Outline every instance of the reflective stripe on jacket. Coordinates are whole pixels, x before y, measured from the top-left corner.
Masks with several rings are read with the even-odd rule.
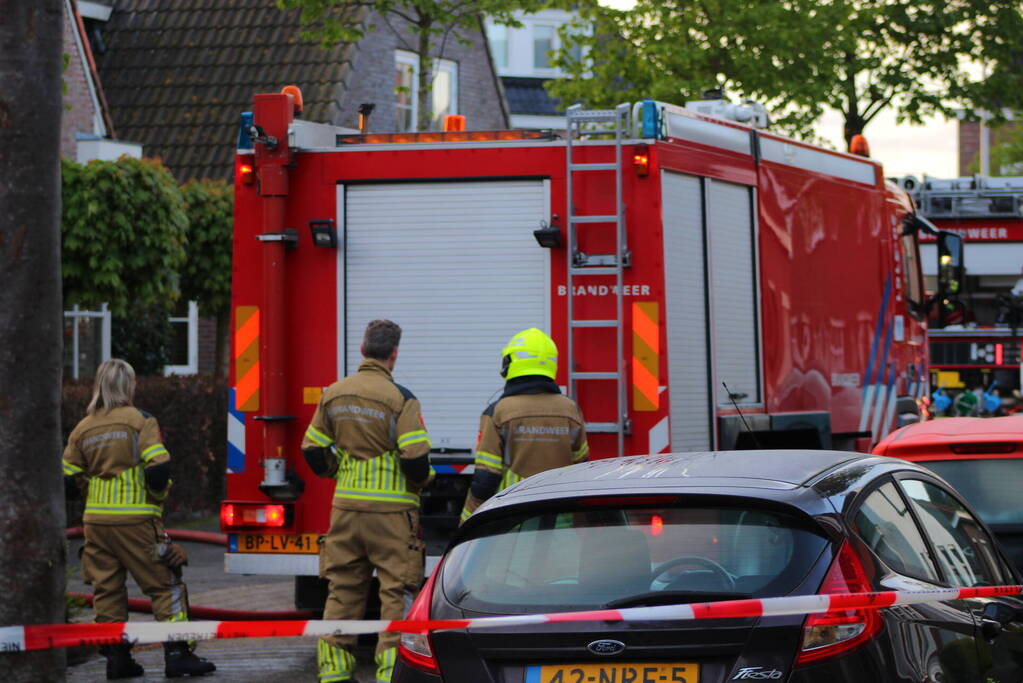
[[[576,402],[562,394],[554,382],[543,376],[524,376],[507,381],[503,396],[486,409],[481,417],[479,437],[475,453],[475,470],[472,486],[461,515],[462,522],[489,496],[539,472],[586,461],[589,451],[583,418]],[[479,497],[472,492],[486,489],[488,493],[481,493]]]
[[[302,442],[302,449],[321,448],[331,450],[326,475],[336,479],[333,506],[344,509],[390,512],[419,506],[419,491],[435,476],[431,466],[427,480],[416,485],[408,481],[401,467],[402,459],[417,459],[428,455],[431,445],[421,414],[418,400],[406,388],[394,383],[390,371],[379,361],[366,359],[360,365],[357,373],[336,382],[325,390]]]
[[[119,524],[134,523],[162,514],[162,506],[171,485],[156,493],[147,486],[144,473],[146,467],[160,465],[169,461],[170,455],[162,442],[158,423],[154,417],[134,407],[124,406],[86,417],[73,430],[64,453],[62,467],[65,475],[88,480],[88,492],[84,514],[84,522],[102,524]]]

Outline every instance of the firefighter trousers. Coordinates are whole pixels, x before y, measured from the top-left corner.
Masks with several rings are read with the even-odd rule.
[[[413,509],[397,512],[370,512],[332,508],[331,527],[320,551],[320,575],[329,581],[329,592],[324,611],[324,619],[364,619],[372,572],[375,568],[380,585],[381,620],[396,620],[404,617],[423,580],[425,546],[419,536],[418,510]],[[324,639],[329,648],[321,647],[320,652],[336,648],[343,650],[327,658],[343,665],[350,657],[356,641],[356,636],[332,636]],[[397,633],[386,632],[380,634],[376,650],[378,664],[393,664],[393,654],[399,638]],[[321,681],[326,672],[323,665],[325,657],[320,656]]]
[[[83,579],[94,587],[95,621],[100,623],[128,621],[128,596],[126,584],[126,573],[130,573],[140,588],[152,601],[153,614],[158,621],[187,621],[187,589],[167,566],[155,558],[154,551],[157,544],[163,537],[164,529],[161,519],[155,518],[143,522],[120,525],[84,524],[85,542],[81,559]]]

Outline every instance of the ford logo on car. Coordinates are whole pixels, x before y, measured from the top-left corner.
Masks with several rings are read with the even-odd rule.
[[[587,645],[587,649],[593,654],[605,656],[614,655],[618,654],[624,651],[626,647],[621,641],[607,639],[603,639],[591,642]]]

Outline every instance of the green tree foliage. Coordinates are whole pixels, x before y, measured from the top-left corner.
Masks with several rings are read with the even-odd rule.
[[[570,75],[549,85],[551,92],[566,102],[580,101],[599,107],[648,97],[671,102],[699,99],[704,88],[716,87],[763,103],[772,113],[776,127],[805,138],[826,108],[843,113],[846,142],[885,109],[895,109],[899,120],[919,123],[931,113],[951,114],[953,109],[1002,111],[1004,107],[1017,108],[1023,99],[1023,17],[1020,3],[979,0],[831,0],[823,3],[818,0],[639,0],[631,10],[619,11],[588,2],[580,9],[588,32],[567,29],[556,61]],[[589,59],[579,63],[568,50],[575,42],[590,50]]]
[[[996,133],[997,142],[990,147],[990,171],[992,176],[1016,176],[1023,175],[1023,125],[1018,124],[1014,127],[1006,129],[1002,132]],[[979,160],[974,160],[973,167],[979,166]],[[979,168],[974,168],[974,172],[979,172]]]
[[[186,253],[186,258],[180,271],[181,279],[180,284],[182,299],[199,301],[200,313],[204,316],[218,316],[230,307],[233,216],[233,190],[223,181],[202,180],[190,182],[180,188],[188,221]]]
[[[514,14],[516,10],[535,11],[547,3],[543,0],[276,0],[280,8],[301,10],[302,22],[311,27],[308,34],[326,46],[342,42],[356,42],[370,32],[383,29],[392,31],[406,50],[419,55],[420,65],[417,84],[418,130],[428,130],[432,122],[431,90],[433,81],[432,63],[443,56],[450,38],[468,45],[481,30],[481,17],[485,15],[498,22],[519,26]]]
[[[224,181],[191,181],[181,188],[189,223],[188,232],[187,257],[181,271],[181,287],[183,299],[198,301],[201,315],[216,318],[217,349],[215,373],[220,377],[226,372],[230,314],[232,245],[233,225],[233,190]]]
[[[187,219],[182,195],[169,172],[157,161],[122,157],[114,162],[94,160],[83,165],[66,159],[62,161],[63,197],[62,230],[62,267],[66,305],[96,306],[106,301],[114,314],[123,314],[137,305],[168,309],[179,297],[178,270],[185,258]]]
[[[987,130],[992,139],[989,151],[989,175],[996,177],[1005,176],[1023,176],[1023,126],[1018,123],[1012,125],[999,126]],[[967,168],[968,172],[972,174],[981,173],[979,150],[970,162]]]

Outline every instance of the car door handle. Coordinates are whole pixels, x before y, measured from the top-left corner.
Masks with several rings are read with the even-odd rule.
[[[988,618],[982,618],[980,626],[982,636],[986,641],[990,642],[996,639],[1003,632],[1003,625],[998,621]]]

